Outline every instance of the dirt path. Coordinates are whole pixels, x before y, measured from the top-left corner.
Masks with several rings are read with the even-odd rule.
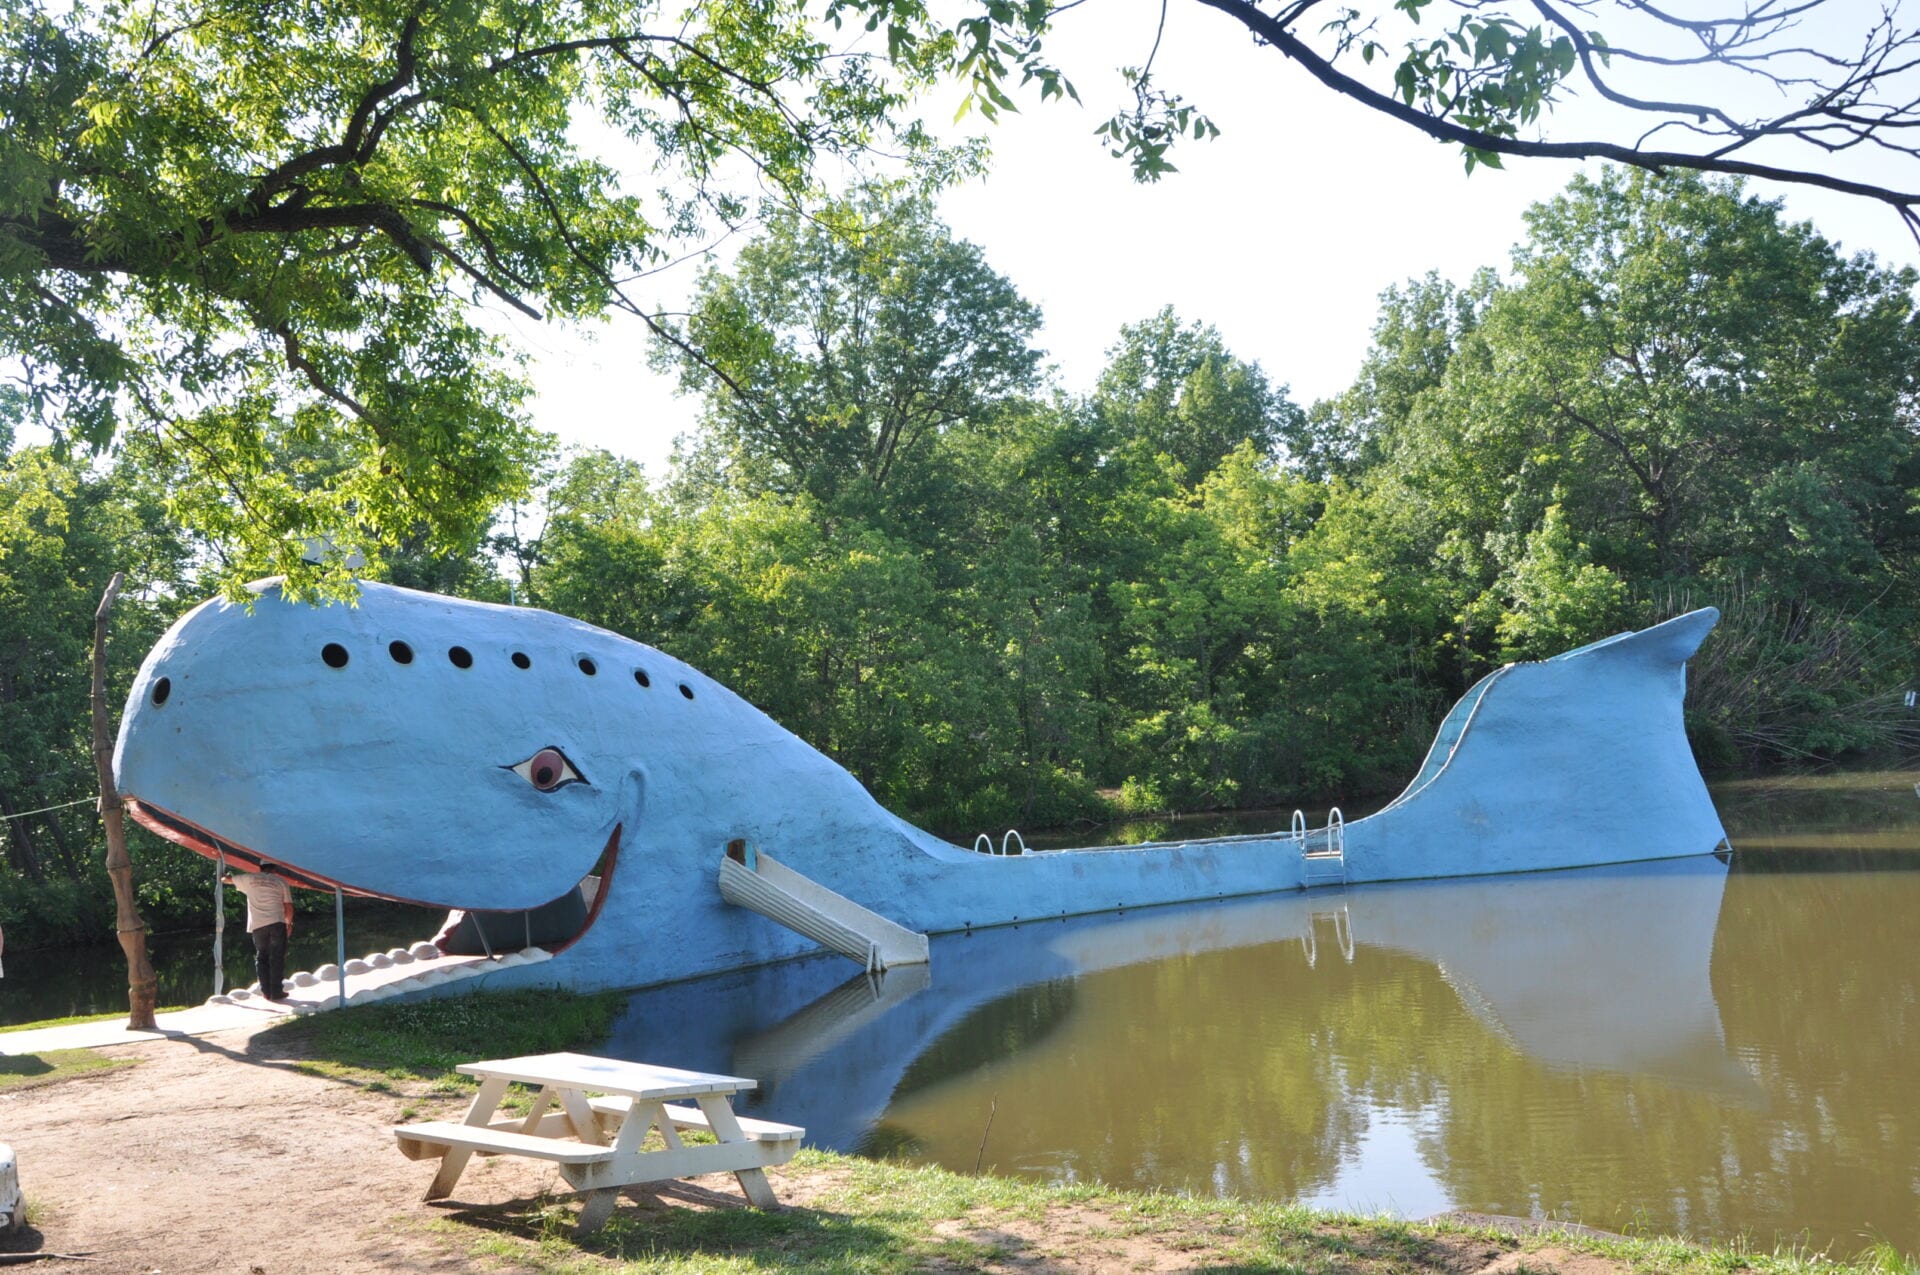
[[[434,1233],[429,1222],[449,1208],[419,1202],[433,1168],[398,1156],[389,1128],[408,1104],[437,1115],[461,1110],[463,1099],[409,1100],[306,1074],[258,1048],[250,1032],[233,1032],[210,1038],[162,1041],[116,1049],[113,1056],[139,1058],[139,1065],[41,1087],[0,1094],[0,1139],[15,1147],[32,1220],[28,1235],[0,1241],[0,1251],[92,1252],[94,1262],[33,1262],[26,1270],[113,1272],[266,1272],[464,1271],[472,1268],[455,1241]],[[556,1179],[547,1166],[501,1159],[477,1160],[459,1189],[466,1199],[492,1201],[534,1196]]]

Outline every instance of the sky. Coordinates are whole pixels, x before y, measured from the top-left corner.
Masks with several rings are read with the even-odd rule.
[[[1181,170],[1153,185],[1139,185],[1091,134],[1125,97],[1115,66],[1141,63],[1152,44],[1158,6],[1139,0],[1107,0],[1065,15],[1047,50],[1072,76],[1086,105],[1021,100],[1022,112],[982,127],[995,152],[989,176],[948,191],[939,202],[944,220],[1045,313],[1040,338],[1063,389],[1090,390],[1121,324],[1138,321],[1171,304],[1183,320],[1213,324],[1236,356],[1257,362],[1303,406],[1349,385],[1367,349],[1382,289],[1432,270],[1461,281],[1482,265],[1504,266],[1528,205],[1559,192],[1581,167],[1570,162],[1513,160],[1504,171],[1466,173],[1459,153],[1322,88],[1273,50],[1254,47],[1238,24],[1196,5],[1174,6],[1155,65],[1157,77],[1211,115],[1223,136],[1177,147],[1172,157]],[[675,395],[670,378],[648,371],[642,325],[623,315],[591,330],[516,322],[511,329],[533,360],[535,424],[574,444],[608,448],[662,474],[675,436],[694,427],[698,404]],[[1847,251],[1872,250],[1884,263],[1920,265],[1920,252],[1891,209],[1842,196],[1754,184],[1754,193],[1785,197],[1788,217],[1810,221]],[[636,297],[665,309],[681,309],[698,269],[691,263],[651,279]],[[926,117],[950,135],[959,89],[950,86],[926,100]],[[1560,113],[1557,126],[1584,122],[1578,103]]]

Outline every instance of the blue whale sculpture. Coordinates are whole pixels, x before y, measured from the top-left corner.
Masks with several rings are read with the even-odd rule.
[[[1710,853],[1725,837],[1683,732],[1684,665],[1718,617],[1710,608],[1539,662],[1507,666],[1483,679],[1453,708],[1413,783],[1376,815],[1302,840],[1285,832],[1110,849],[985,856],[948,843],[888,813],[847,771],[726,688],[664,652],[559,615],[363,583],[354,607],[292,603],[271,580],[255,584],[251,607],[214,599],[183,616],[150,652],[132,686],[115,755],[115,778],[135,818],[164,837],[233,862],[276,861],[311,881],[361,894],[469,910],[528,911],[596,881],[582,929],[549,946],[555,959],[505,972],[516,982],[629,988],[773,962],[816,950],[811,940],[722,898],[715,880],[728,843],[746,841],[812,880],[914,931],[941,933],[1068,915],[1345,883],[1539,870]]]

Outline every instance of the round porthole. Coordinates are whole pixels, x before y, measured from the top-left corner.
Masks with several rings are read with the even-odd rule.
[[[520,651],[516,651],[511,654],[511,661],[515,667],[524,670],[529,669],[531,662],[529,656],[525,653]]]
[[[456,667],[462,669],[470,668],[474,661],[469,649],[457,645],[449,648],[447,653],[450,662]]]
[[[593,660],[584,656],[577,659],[577,666],[584,675],[592,676],[597,673],[597,666]]]
[[[344,668],[349,663],[349,654],[346,648],[338,643],[328,643],[323,648],[321,654],[324,663],[330,667],[336,669]]]
[[[389,643],[388,649],[391,657],[396,663],[404,665],[410,664],[414,657],[413,649],[405,642],[396,640]]]
[[[156,706],[165,705],[170,695],[171,686],[169,677],[162,677],[154,684],[151,695],[152,703]]]
[[[633,672],[633,677],[637,684],[643,688],[650,687],[650,678],[644,669],[636,668]]]
[[[682,682],[679,686],[679,690],[683,697],[689,700],[694,699],[694,691],[686,684]]]

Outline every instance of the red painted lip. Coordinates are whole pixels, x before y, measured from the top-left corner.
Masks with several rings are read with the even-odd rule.
[[[123,806],[134,820],[159,836],[213,860],[257,871],[264,862],[273,862],[293,885],[340,891],[345,894],[435,908],[447,905],[359,888],[260,853],[222,837],[184,817],[134,797],[124,797]],[[608,894],[621,851],[622,826],[616,825],[596,866],[602,866],[600,885],[581,930],[568,940],[547,950],[555,954],[573,945],[595,925]],[[468,911],[522,911],[527,909],[464,908]]]

